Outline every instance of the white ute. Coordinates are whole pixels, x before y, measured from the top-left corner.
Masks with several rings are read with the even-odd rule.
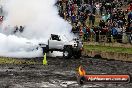
[[[46,53],[50,51],[52,52],[55,51],[59,51],[63,52],[63,57],[67,59],[72,57],[76,58],[80,58],[81,56],[81,54],[83,46],[82,42],[78,39],[76,38],[69,42],[65,42],[62,40],[61,40],[59,35],[51,34],[51,36],[49,40],[48,39],[48,44],[47,45],[45,44],[39,44],[42,49],[43,49],[43,53]]]

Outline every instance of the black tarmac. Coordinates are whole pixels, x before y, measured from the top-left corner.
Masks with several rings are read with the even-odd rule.
[[[77,82],[77,74],[78,68],[81,64],[83,66],[86,71],[87,74],[128,74],[132,75],[132,62],[126,62],[110,60],[109,61],[105,59],[99,59],[93,58],[83,57],[80,59],[66,59],[68,60],[59,57],[51,58],[47,57],[48,65],[42,65],[41,62],[42,60],[39,59],[40,64],[30,65],[27,64],[17,65],[6,64],[0,65],[0,88],[46,88],[44,87],[53,88],[67,88],[65,87],[72,88],[132,88],[132,82],[130,83],[118,83],[114,84],[108,83],[87,83],[83,85],[79,85]]]

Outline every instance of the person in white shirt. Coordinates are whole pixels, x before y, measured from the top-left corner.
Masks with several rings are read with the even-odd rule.
[[[100,12],[100,4],[97,2],[95,6],[96,6],[96,9],[98,16]]]

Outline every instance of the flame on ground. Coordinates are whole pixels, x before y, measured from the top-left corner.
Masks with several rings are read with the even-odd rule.
[[[82,66],[80,66],[78,72],[80,76],[82,76],[86,75],[86,71],[84,70]]]

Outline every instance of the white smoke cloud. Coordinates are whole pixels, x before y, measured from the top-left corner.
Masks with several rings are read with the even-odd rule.
[[[28,58],[33,57],[37,57],[42,56],[42,52],[40,48],[38,50],[37,47],[39,46],[36,46],[37,44],[38,43],[31,40],[27,40],[26,38],[20,38],[14,35],[10,35],[8,36],[1,33],[0,32],[0,37],[1,39],[0,44],[1,42],[0,47],[0,56],[12,57],[16,57],[18,58],[23,57],[23,58],[27,57]]]
[[[2,39],[2,41],[0,41],[0,51],[1,55],[10,56],[20,57],[25,56],[29,57],[31,55],[31,56],[33,55],[34,57],[40,55],[41,52],[37,50],[34,52],[29,51],[31,52],[26,51],[28,48],[27,42],[31,42],[37,44],[40,42],[46,42],[49,38],[50,34],[56,34],[65,35],[70,39],[72,39],[71,29],[71,25],[60,17],[58,14],[58,11],[56,5],[55,7],[56,0],[5,0],[5,1],[3,4],[4,10],[5,10],[7,14],[6,15],[5,13],[6,17],[3,23],[0,35],[0,39]],[[12,27],[17,26],[24,26],[25,28],[23,33],[19,33],[14,35],[10,35],[12,34],[14,29]],[[7,26],[9,25],[12,28],[8,28]],[[16,53],[17,51],[17,54],[13,54]],[[30,47],[32,47],[31,45]],[[6,55],[5,53],[6,51]],[[29,54],[27,53],[31,53]]]

